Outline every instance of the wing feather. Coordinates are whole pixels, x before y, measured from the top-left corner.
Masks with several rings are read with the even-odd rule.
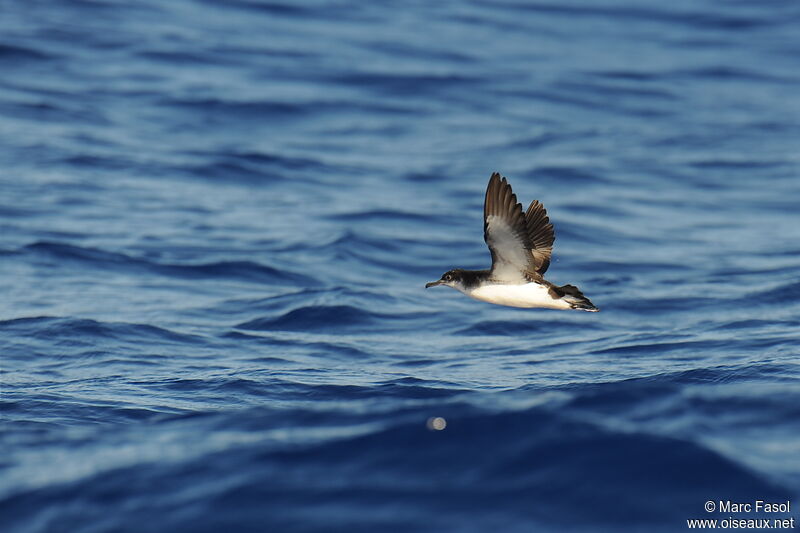
[[[554,229],[549,220],[546,210],[542,204],[535,199],[530,205],[526,213],[526,218],[529,241],[532,246],[530,250],[534,260],[535,268],[536,272],[543,275],[549,267],[553,244],[555,239]]]
[[[537,201],[532,202],[525,213],[505,177],[501,177],[499,173],[493,173],[488,184],[484,206],[484,238],[492,256],[492,277],[498,281],[517,282],[541,277],[549,265],[554,237],[552,225],[543,206]]]

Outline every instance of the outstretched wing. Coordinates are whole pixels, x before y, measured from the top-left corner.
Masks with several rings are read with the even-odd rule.
[[[546,210],[542,204],[535,199],[530,205],[526,213],[527,230],[530,243],[532,246],[529,251],[532,254],[535,266],[535,271],[542,275],[546,272],[549,267],[553,244],[555,239],[554,229],[549,220]]]
[[[525,214],[506,179],[493,172],[487,188],[484,207],[484,237],[492,256],[492,279],[512,283],[520,283],[541,275],[547,269],[554,239],[553,230],[542,204],[534,201]]]

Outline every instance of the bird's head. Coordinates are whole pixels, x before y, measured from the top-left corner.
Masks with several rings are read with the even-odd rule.
[[[444,273],[438,281],[431,282],[426,284],[424,288],[428,288],[440,285],[445,285],[460,290],[464,287],[464,271],[461,269],[453,269]]]

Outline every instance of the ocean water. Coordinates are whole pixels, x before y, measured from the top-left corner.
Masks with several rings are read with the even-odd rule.
[[[7,532],[424,531],[684,531],[689,519],[800,517],[800,4],[787,1],[482,1],[452,2],[0,0],[0,530]],[[482,239],[482,193],[493,170],[506,174],[523,203],[538,198],[547,208],[557,234],[549,280],[579,285],[601,313],[511,309],[473,301],[447,288],[423,289],[450,267],[485,268],[491,261]],[[706,512],[705,503],[791,501],[788,513]]]

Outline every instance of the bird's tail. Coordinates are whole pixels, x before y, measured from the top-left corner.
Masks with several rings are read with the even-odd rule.
[[[563,300],[570,304],[570,308],[591,312],[596,312],[600,310],[587,298],[583,294],[578,288],[572,285],[565,285],[557,288],[557,290],[561,295]]]

